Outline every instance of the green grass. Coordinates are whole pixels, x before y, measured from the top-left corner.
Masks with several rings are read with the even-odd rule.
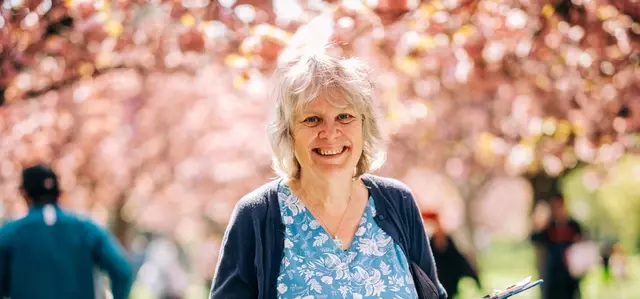
[[[201,299],[208,298],[208,288],[202,285],[192,284],[187,290],[184,299]],[[143,286],[137,283],[132,290],[130,297],[130,299],[155,299],[151,293]]]
[[[495,244],[479,256],[479,265],[481,269],[481,279],[484,290],[478,291],[473,280],[465,278],[460,284],[461,293],[457,299],[477,299],[490,292],[495,288],[503,288],[510,285],[527,276],[532,276],[532,279],[537,279],[538,274],[535,268],[534,248],[527,243],[517,244],[506,244]],[[629,279],[625,282],[613,282],[606,284],[601,267],[596,267],[586,275],[581,284],[582,299],[595,299],[608,298],[625,299],[640,298],[640,256],[630,256],[629,261]],[[513,297],[515,299],[527,299],[540,298],[540,288],[535,288]]]
[[[513,244],[496,244],[478,256],[478,260],[480,271],[480,278],[484,289],[479,291],[471,279],[464,279],[459,286],[461,291],[458,298],[480,298],[485,295],[496,289],[503,289],[528,276],[532,276],[532,279],[537,279],[537,273],[534,262],[534,252],[532,247],[527,245]],[[519,298],[523,299],[530,298],[539,298],[539,288],[534,288],[513,298]]]

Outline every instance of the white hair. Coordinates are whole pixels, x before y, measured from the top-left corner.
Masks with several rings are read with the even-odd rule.
[[[313,100],[322,95],[331,103],[337,106],[331,99],[340,99],[345,101],[361,115],[363,124],[363,152],[354,171],[354,178],[383,166],[386,154],[378,121],[375,115],[372,100],[373,85],[369,77],[370,70],[363,61],[355,58],[343,59],[327,55],[326,48],[319,51],[305,51],[279,66],[274,73],[274,84],[275,112],[267,130],[273,154],[272,159],[272,165],[274,169],[281,177],[298,179],[300,175],[300,165],[294,154],[293,126],[296,115],[306,105]]]

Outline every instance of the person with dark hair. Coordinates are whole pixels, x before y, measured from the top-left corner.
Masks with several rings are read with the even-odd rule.
[[[23,218],[9,222],[0,229],[0,297],[7,297],[25,299],[54,298],[66,299],[95,298],[98,293],[94,281],[94,270],[98,267],[106,271],[111,281],[111,289],[114,299],[123,299],[128,297],[132,282],[132,271],[124,252],[107,232],[89,220],[75,216],[61,209],[58,205],[60,191],[57,176],[48,166],[36,165],[23,170],[21,190],[29,208],[28,214]]]
[[[583,235],[581,227],[578,223],[568,215],[562,195],[552,198],[550,203],[551,209],[551,216],[549,220],[538,228],[532,233],[530,238],[534,243],[542,248],[544,252],[544,262],[543,271],[541,275],[545,282],[542,288],[542,299],[575,299],[580,297],[579,286],[579,278],[573,277],[570,272],[567,256],[567,251],[572,245],[581,240]]]

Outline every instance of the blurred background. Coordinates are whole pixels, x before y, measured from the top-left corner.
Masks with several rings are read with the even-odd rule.
[[[550,218],[549,200],[559,194],[564,195],[568,212],[582,226],[586,247],[577,256],[583,298],[640,298],[640,25],[640,0],[223,0],[3,0],[0,9],[0,211],[3,223],[26,214],[26,206],[18,191],[20,172],[24,166],[39,162],[50,164],[61,178],[63,207],[88,216],[112,231],[130,255],[138,276],[131,298],[205,298],[214,272],[219,245],[234,204],[246,193],[276,176],[270,169],[270,149],[264,131],[271,105],[269,76],[277,62],[295,43],[337,43],[345,55],[362,57],[371,65],[377,88],[376,99],[389,143],[387,164],[376,173],[397,178],[411,186],[422,211],[439,215],[441,226],[479,275],[481,289],[468,277],[461,280],[459,298],[478,298],[496,288],[504,288],[527,276],[539,277],[540,251],[529,239],[533,229]],[[540,298],[538,288],[518,298]],[[434,228],[428,220],[424,228],[432,235]]]

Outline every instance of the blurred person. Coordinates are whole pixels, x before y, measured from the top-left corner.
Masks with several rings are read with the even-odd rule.
[[[145,261],[140,270],[139,276],[139,280],[142,284],[146,285],[155,298],[162,299],[179,299],[183,297],[189,284],[188,270],[181,259],[179,247],[175,241],[163,236],[159,236],[152,239],[149,243],[146,249]]]
[[[629,277],[629,273],[627,257],[624,247],[621,243],[615,243],[612,247],[610,259],[609,263],[610,263],[611,274],[614,281],[619,283],[622,282],[627,281]]]
[[[432,253],[424,230],[420,212],[409,188],[399,181],[368,174],[382,164],[384,153],[378,121],[374,114],[372,99],[373,88],[368,67],[355,58],[345,59],[325,53],[329,48],[307,51],[280,66],[275,72],[275,116],[268,129],[273,155],[273,165],[280,177],[250,193],[237,203],[223,238],[209,298],[296,298],[309,296],[316,298],[447,298],[446,292],[438,280]]]
[[[465,277],[471,277],[476,283],[478,289],[482,289],[481,283],[477,272],[464,255],[459,251],[452,238],[443,228],[439,218],[439,214],[426,212],[422,214],[424,219],[433,225],[433,233],[429,240],[431,245],[439,279],[450,298],[454,298],[458,293],[458,285],[460,280]]]
[[[580,278],[571,275],[567,258],[567,252],[570,247],[581,240],[583,236],[582,229],[578,222],[569,216],[562,196],[557,196],[552,198],[550,204],[551,210],[551,214],[546,222],[535,221],[535,231],[530,235],[531,240],[544,251],[543,270],[540,277],[546,281],[542,286],[542,299],[571,299],[580,298],[579,285]]]
[[[541,201],[534,205],[534,210],[532,214],[532,221],[534,230],[544,228],[547,224],[549,220],[551,213],[551,209],[548,201]],[[535,255],[535,263],[536,269],[538,273],[538,277],[544,276],[545,270],[546,259],[544,247],[537,243],[534,243]],[[544,289],[544,284],[540,286]]]
[[[606,283],[624,281],[628,279],[628,266],[624,246],[618,241],[609,240],[609,241],[603,243],[601,255],[604,279]]]
[[[132,281],[131,268],[123,251],[109,234],[91,221],[77,217],[65,211],[58,206],[59,190],[57,176],[50,168],[42,165],[36,165],[23,170],[21,190],[29,208],[28,214],[24,217],[6,224],[0,230],[0,296],[23,299],[57,298],[62,299],[84,299],[99,296],[101,290],[97,289],[94,269],[99,268],[106,270],[111,282],[111,289],[114,299],[123,299],[128,297]]]

